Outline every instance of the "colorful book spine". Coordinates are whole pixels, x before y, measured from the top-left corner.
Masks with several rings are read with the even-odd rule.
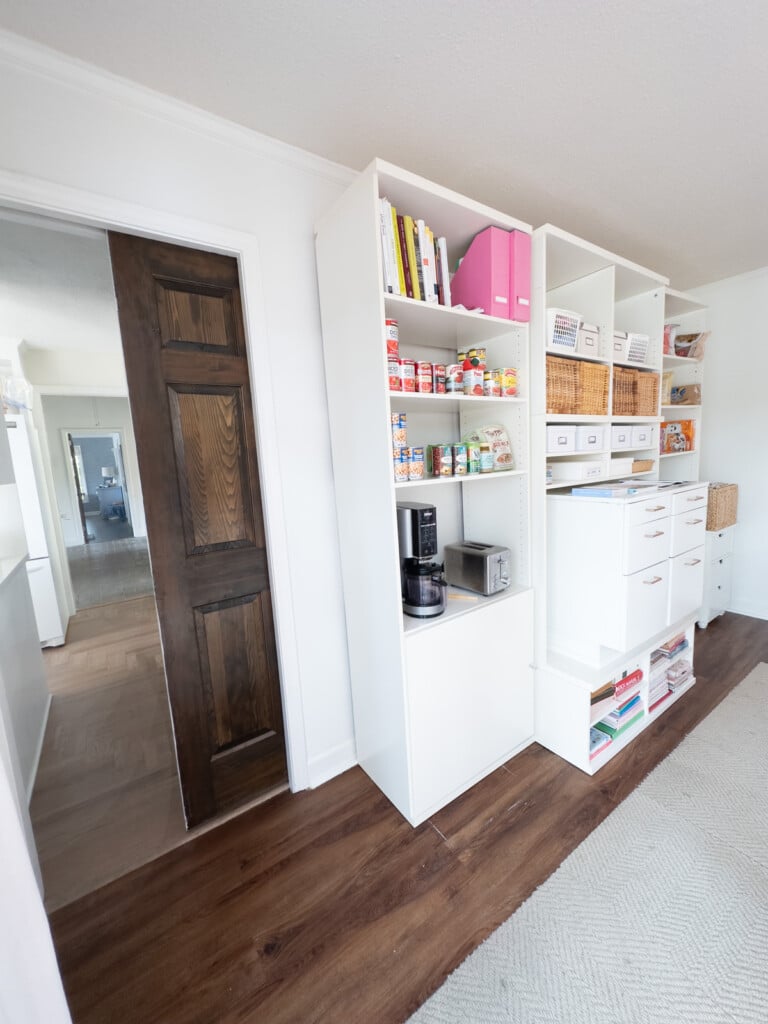
[[[411,275],[410,260],[407,245],[405,229],[405,219],[403,215],[398,215],[397,219],[398,239],[403,270],[405,295],[410,298],[414,297],[413,287]]]
[[[404,222],[405,238],[411,275],[413,294],[413,298],[421,301],[422,295],[420,283],[420,272],[417,258],[415,238],[415,225],[413,219],[410,215],[404,215]]]
[[[396,207],[391,206],[392,230],[392,240],[394,255],[398,286],[398,295],[406,295],[406,288],[404,270],[399,239],[398,222],[398,217]]]

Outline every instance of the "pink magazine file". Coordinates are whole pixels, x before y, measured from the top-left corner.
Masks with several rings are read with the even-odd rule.
[[[528,322],[530,318],[531,249],[531,236],[525,232],[518,230],[512,230],[509,234],[510,257],[509,262],[510,281],[509,286],[509,318],[521,322]]]
[[[482,308],[487,315],[510,319],[509,289],[510,285],[510,258],[511,252],[510,233],[498,227],[490,226],[475,236],[451,281],[451,305],[463,304],[467,309]],[[528,267],[530,272],[530,252]]]

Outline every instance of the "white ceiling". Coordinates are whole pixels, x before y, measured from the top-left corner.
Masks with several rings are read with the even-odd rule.
[[[359,170],[378,155],[537,225],[549,221],[671,277],[675,287],[689,287],[768,264],[768,213],[763,194],[768,162],[768,59],[768,6],[761,0],[552,0],[386,0],[314,0],[132,0],[3,0],[0,26],[242,124]]]

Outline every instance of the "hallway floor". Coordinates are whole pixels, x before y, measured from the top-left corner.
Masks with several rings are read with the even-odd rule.
[[[98,605],[121,601],[130,598],[153,594],[153,584],[146,537],[127,537],[114,540],[99,541],[67,548],[67,555],[77,611]]]

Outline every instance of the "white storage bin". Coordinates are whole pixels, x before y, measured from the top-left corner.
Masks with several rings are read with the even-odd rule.
[[[598,325],[585,323],[582,323],[578,331],[576,346],[576,352],[580,354],[598,358],[602,357],[600,341],[600,333]]]
[[[628,341],[628,336],[627,332],[618,331],[614,331],[612,341],[612,359],[615,361],[626,361]]]
[[[631,475],[632,471],[632,465],[634,460],[631,458],[612,458],[610,462],[610,476],[618,476]]]
[[[567,454],[576,451],[576,425],[564,425],[551,425],[547,426],[547,454]]]
[[[551,481],[565,480],[572,481],[589,481],[603,479],[604,471],[604,463],[599,460],[586,460],[582,461],[564,461],[551,464]]]
[[[602,450],[604,447],[604,425],[578,425],[576,428],[576,450],[580,452],[585,451]]]
[[[611,450],[627,450],[632,448],[632,427],[629,425],[612,425],[611,430]]]
[[[627,336],[626,353],[625,357],[626,361],[638,365],[645,365],[648,360],[648,356],[650,343],[650,339],[648,335],[630,332]]]
[[[631,427],[631,445],[632,449],[651,448],[657,447],[657,442],[655,439],[655,425],[651,424],[645,424]]]
[[[558,350],[572,353],[576,350],[577,338],[581,319],[580,314],[570,311],[550,307],[547,311],[547,342],[549,350]]]

